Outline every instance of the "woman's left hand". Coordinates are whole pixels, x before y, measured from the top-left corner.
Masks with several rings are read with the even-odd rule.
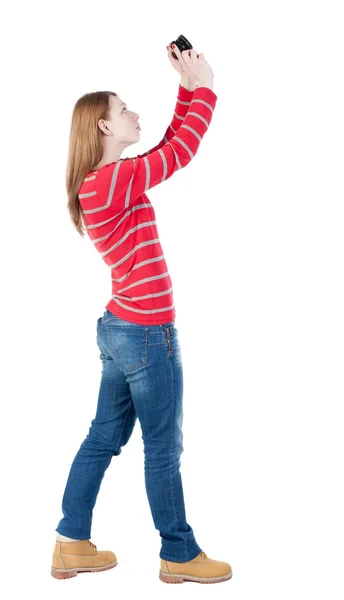
[[[189,73],[185,73],[185,71],[182,65],[179,60],[173,57],[172,53],[172,49],[169,44],[169,46],[167,46],[168,53],[168,57],[172,65],[176,71],[180,73],[180,75],[188,77],[188,79],[191,79]]]

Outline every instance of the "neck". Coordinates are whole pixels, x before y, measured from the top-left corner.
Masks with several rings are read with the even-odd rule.
[[[109,164],[113,162],[117,162],[120,158],[124,150],[128,145],[126,142],[126,144],[122,144],[118,143],[120,144],[116,144],[116,148],[106,149],[105,148],[103,156],[101,160],[94,168],[94,170],[96,170],[107,164]]]

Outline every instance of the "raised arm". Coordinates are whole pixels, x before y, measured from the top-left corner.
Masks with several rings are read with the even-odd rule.
[[[89,212],[96,212],[107,209],[118,214],[128,207],[134,201],[146,191],[168,179],[174,173],[188,164],[197,153],[200,143],[208,128],[212,119],[217,100],[217,96],[210,87],[200,86],[194,91],[190,105],[184,105],[188,110],[183,120],[178,120],[179,127],[172,136],[157,149],[142,157],[137,157],[118,161],[105,166],[98,175],[94,183],[98,206]]]
[[[210,88],[200,86],[195,90],[186,115],[180,122],[180,126],[170,138],[169,141],[156,150],[141,158],[137,157],[130,160],[117,163],[118,173],[121,181],[121,169],[123,174],[123,181],[128,184],[126,196],[126,207],[133,200],[149,189],[157,185],[172,176],[174,172],[184,167],[190,162],[197,152],[201,141],[211,122],[217,99],[216,95]]]
[[[162,140],[155,146],[146,152],[142,154],[137,155],[137,158],[142,158],[155,151],[162,147],[166,143],[170,140],[179,128],[183,121],[187,113],[192,99],[194,95],[194,90],[190,91],[181,82],[179,85],[177,99],[176,104],[173,115],[172,120],[166,131]]]

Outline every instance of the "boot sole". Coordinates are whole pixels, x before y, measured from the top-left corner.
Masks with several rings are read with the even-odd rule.
[[[229,580],[232,576],[232,572],[223,576],[209,578],[203,577],[199,577],[183,574],[170,574],[159,570],[159,579],[165,583],[182,583],[185,581],[190,581],[200,583],[217,583]]]
[[[80,567],[73,569],[58,569],[51,566],[51,574],[54,578],[59,579],[65,579],[75,577],[78,573],[89,572],[98,572],[108,570],[115,567],[119,563],[116,562],[109,565],[102,567]]]

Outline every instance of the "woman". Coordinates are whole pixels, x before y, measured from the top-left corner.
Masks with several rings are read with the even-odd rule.
[[[81,571],[101,571],[118,565],[116,555],[109,551],[101,551],[90,541],[92,513],[103,476],[113,456],[118,456],[131,436],[137,417],[140,421],[144,445],[145,485],[155,528],[159,530],[162,541],[160,556],[160,578],[163,582],[175,583],[187,580],[207,583],[228,580],[232,574],[230,564],[208,558],[196,541],[193,529],[186,520],[180,468],[180,456],[183,450],[182,417],[183,374],[171,282],[158,234],[154,210],[145,192],[168,178],[191,161],[211,121],[217,98],[213,90],[213,72],[203,56],[190,49],[182,52],[174,45],[175,57],[167,46],[169,60],[181,76],[175,113],[162,141],[151,150],[134,158],[120,159],[123,149],[139,140],[138,114],[129,110],[120,97],[110,91],[84,95],[75,105],[72,118],[67,181],[70,215],[77,230],[83,236],[82,222],[90,238],[111,270],[112,296],[97,324],[97,343],[101,352],[102,372],[96,415],[71,467],[62,502],[63,517],[57,526],[51,573],[56,578],[69,578]]]

